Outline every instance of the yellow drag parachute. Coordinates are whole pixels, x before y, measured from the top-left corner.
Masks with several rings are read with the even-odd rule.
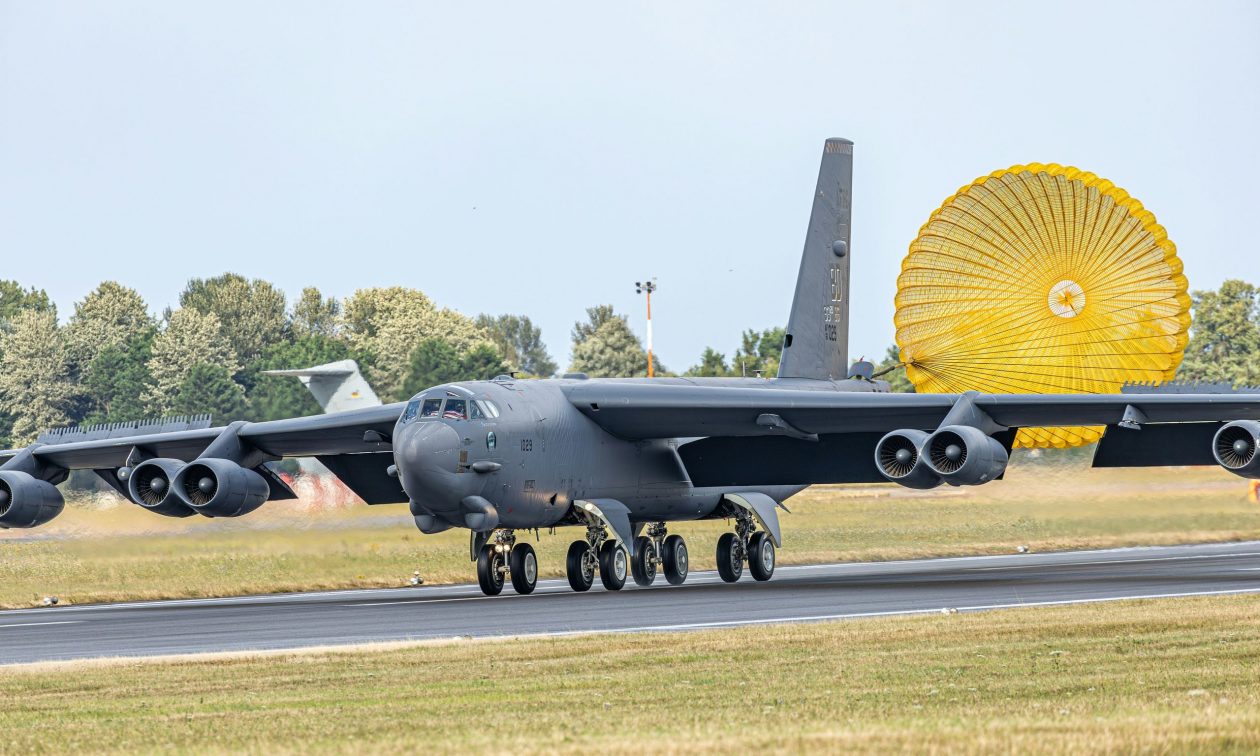
[[[970,390],[993,393],[1117,393],[1126,381],[1169,381],[1181,362],[1190,323],[1187,283],[1175,246],[1150,212],[1123,190],[1089,172],[1053,164],[1029,164],[991,173],[964,187],[937,209],[920,231],[903,262],[896,297],[896,339],[909,379],[920,392],[955,393]],[[1024,447],[1066,447],[1097,441],[1102,427],[1022,429],[1015,444]]]

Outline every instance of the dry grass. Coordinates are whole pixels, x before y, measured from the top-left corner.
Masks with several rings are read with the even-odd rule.
[[[1260,598],[1251,596],[1135,602],[673,634],[607,635],[544,640],[416,646],[367,651],[326,651],[171,662],[135,661],[0,669],[0,749],[17,753],[94,751],[301,752],[741,752],[753,749],[786,752],[1235,752],[1260,750]]]
[[[309,502],[274,503],[240,520],[168,520],[123,502],[103,507],[70,506],[63,516],[41,531],[0,531],[0,606],[27,607],[49,594],[71,603],[148,598],[215,596],[314,589],[400,586],[418,568],[427,582],[465,582],[473,578],[464,531],[425,536],[416,531],[404,506],[321,508]],[[786,540],[781,563],[884,559],[963,554],[1008,553],[1023,543],[1036,550],[1234,540],[1260,538],[1260,508],[1246,500],[1246,482],[1218,470],[1089,471],[1071,467],[1029,467],[1015,467],[1007,479],[977,488],[914,492],[894,486],[815,487],[787,502],[793,513],[781,516]],[[673,526],[690,539],[695,569],[711,567],[713,543],[727,525],[721,521]],[[543,536],[538,546],[544,575],[560,576],[565,548],[576,533],[571,529]]]

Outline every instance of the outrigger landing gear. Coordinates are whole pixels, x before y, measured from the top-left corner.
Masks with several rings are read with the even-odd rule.
[[[767,581],[772,577],[775,569],[776,555],[774,542],[766,532],[756,530],[756,523],[749,512],[743,509],[735,511],[736,529],[734,533],[725,533],[718,540],[716,554],[718,572],[723,581],[730,583],[736,582],[742,577],[745,561],[755,581]]]
[[[641,586],[649,586],[655,581],[658,565],[663,567],[668,582],[672,585],[680,585],[686,580],[689,569],[687,546],[683,538],[678,535],[667,535],[665,522],[657,522],[647,527],[646,534],[638,537],[635,542],[635,556],[632,560],[632,570],[635,582]]]
[[[509,575],[515,591],[520,594],[531,594],[537,586],[538,569],[536,553],[529,543],[517,544],[514,531],[502,528],[487,536],[474,533],[474,550],[476,554],[478,583],[485,594],[492,597],[501,593],[505,583],[505,577]],[[476,541],[485,539],[478,548]]]

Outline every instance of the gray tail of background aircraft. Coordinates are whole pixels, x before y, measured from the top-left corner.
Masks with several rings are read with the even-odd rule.
[[[1260,394],[1143,390],[1120,394],[894,394],[863,370],[846,372],[852,187],[852,142],[835,138],[826,142],[777,378],[541,379],[458,382],[432,387],[404,402],[271,422],[126,430],[103,439],[66,434],[0,456],[0,527],[38,527],[60,514],[65,503],[56,487],[72,469],[89,469],[135,504],[164,517],[236,517],[295,494],[269,465],[285,457],[315,457],[368,504],[406,503],[422,533],[466,528],[481,588],[496,595],[509,580],[518,593],[532,593],[538,578],[537,555],[516,531],[577,527],[564,564],[569,583],[577,592],[591,589],[597,575],[607,590],[621,590],[629,576],[646,587],[663,571],[669,584],[682,584],[689,573],[688,543],[669,524],[687,520],[726,519],[732,526],[716,543],[717,566],[723,580],[736,583],[746,569],[757,580],[771,579],[782,536],[778,515],[782,502],[812,483],[893,482],[913,488],[980,485],[1004,475],[1015,433],[1022,427],[1107,426],[1094,458],[1094,466],[1217,465],[1243,477],[1260,478]],[[283,372],[300,378],[329,405],[347,392],[366,402],[371,389],[345,365]]]

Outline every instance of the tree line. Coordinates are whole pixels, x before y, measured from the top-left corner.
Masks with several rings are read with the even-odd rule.
[[[362,289],[342,301],[307,287],[292,304],[274,284],[229,273],[214,278],[190,280],[178,298],[179,306],[155,317],[137,291],[112,281],[104,282],[74,305],[74,311],[63,323],[46,292],[0,280],[0,448],[28,443],[45,429],[68,425],[130,421],[163,415],[209,413],[220,419],[268,420],[318,413],[320,408],[297,381],[263,375],[265,370],[299,368],[348,358],[357,360],[383,401],[399,401],[424,388],[450,381],[486,379],[509,371],[544,378],[560,370],[548,352],[539,329],[523,314],[469,316],[438,306],[420,290],[401,287]],[[1178,379],[1243,385],[1260,385],[1260,288],[1232,279],[1218,290],[1193,292],[1194,324]],[[572,360],[568,370],[596,377],[645,377],[648,356],[626,319],[609,305],[590,307],[570,332]],[[683,376],[775,376],[781,356],[785,329],[745,330],[731,358],[709,346]],[[892,345],[878,366],[897,391],[913,391]],[[657,359],[656,375],[671,374]]]

